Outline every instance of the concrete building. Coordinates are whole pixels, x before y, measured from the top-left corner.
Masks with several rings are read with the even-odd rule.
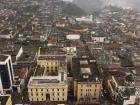
[[[63,55],[56,53],[58,51],[56,50],[55,49],[53,53],[49,53],[46,55],[41,53],[42,49],[41,51],[40,49],[37,61],[37,65],[38,65],[35,70],[34,74],[30,79],[28,85],[28,92],[29,100],[32,101],[42,101],[46,102],[55,101],[63,101],[61,102],[67,101],[68,91],[67,74],[67,63],[66,56],[62,54]]]
[[[10,39],[14,37],[12,34],[12,31],[8,29],[6,29],[1,32],[0,33],[0,38],[6,39]]]
[[[120,91],[117,97],[117,105],[135,105],[136,99],[135,93],[135,89],[134,88],[132,89],[124,88],[124,89]]]
[[[40,76],[42,75],[38,76],[34,76],[30,78],[28,86],[28,92],[29,100],[32,101],[67,101],[68,86],[67,81],[67,75],[66,68],[62,68],[58,73],[58,75],[56,76],[44,76],[46,75]]]
[[[10,93],[8,92],[12,89],[12,85],[14,80],[13,69],[12,65],[11,56],[9,55],[0,55],[0,95],[4,95]]]
[[[94,42],[95,43],[104,43],[106,39],[106,37],[100,37],[96,36],[98,37],[92,37],[92,39]]]
[[[17,93],[21,93],[23,90],[25,86],[25,82],[26,83],[29,71],[29,70],[28,66],[24,65],[14,65],[13,68],[14,76],[14,80],[15,80],[13,84],[13,90],[19,92]]]
[[[79,22],[88,23],[92,23],[93,21],[93,16],[91,15],[87,17],[82,17],[76,18],[76,21]]]
[[[0,96],[0,105],[13,105],[12,98],[11,100],[11,95],[6,95],[8,96]]]
[[[135,87],[136,91],[135,96],[136,94],[136,99],[139,103],[140,99],[140,77],[139,76],[135,78]]]
[[[91,38],[94,43],[103,43],[107,41],[106,36],[100,35],[95,35],[97,34],[93,31],[92,33],[91,31]]]
[[[59,70],[59,68],[63,66],[64,67],[66,67],[66,57],[64,56],[39,56],[37,61],[37,65],[40,65],[43,69],[44,67],[45,72],[43,73],[46,73],[48,75],[57,75]]]
[[[119,85],[114,76],[112,76],[107,82],[108,84],[110,95],[112,99],[112,100],[116,100],[118,93],[123,87],[121,84],[123,81],[119,80],[122,82],[119,82]]]
[[[66,48],[67,56],[67,62],[71,64],[72,62],[72,58],[77,55],[76,48],[77,47],[66,47],[65,50]]]
[[[116,101],[118,97],[118,95],[122,94],[122,90],[123,92],[126,88],[126,86],[129,90],[130,89],[134,88],[134,83],[135,85],[133,78],[134,77],[130,74],[128,75],[124,74],[124,77],[122,74],[124,73],[120,74],[119,73],[117,74],[122,76],[118,77],[120,76],[113,76],[107,81],[108,85],[108,90],[109,88],[110,95],[112,99],[112,100]]]
[[[45,72],[43,73],[46,73],[48,75],[57,75],[60,67],[66,67],[67,65],[67,60],[64,52],[62,52],[62,54],[60,49],[56,49],[54,48],[53,50],[50,48],[45,49],[41,48],[41,50],[40,48],[38,52],[37,65],[40,65],[43,69],[44,67]]]
[[[12,63],[14,65],[16,65],[17,64],[19,59],[20,59],[24,52],[23,49],[23,47],[19,45],[15,45],[11,42],[10,41],[4,42],[2,39],[1,41],[0,45],[1,43],[0,50],[0,54],[4,54],[11,55]]]
[[[85,103],[93,103],[91,104],[95,103],[99,103],[101,90],[102,86],[102,82],[100,78],[96,62],[96,60],[92,58],[73,58],[72,69],[74,81],[74,95],[77,100],[77,102],[82,104]]]

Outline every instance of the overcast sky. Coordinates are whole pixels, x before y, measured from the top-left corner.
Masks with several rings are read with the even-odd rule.
[[[74,1],[72,0],[63,0],[66,1]]]
[[[122,7],[127,8],[135,8],[140,9],[140,0],[100,0],[104,2],[106,1],[110,4]],[[63,0],[66,1],[74,1],[72,0]],[[79,1],[80,1],[81,0],[79,0]],[[86,1],[87,0],[85,0],[85,1]],[[94,3],[94,0],[93,1]]]

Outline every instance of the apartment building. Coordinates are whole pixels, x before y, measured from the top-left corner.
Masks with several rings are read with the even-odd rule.
[[[74,81],[74,95],[77,100],[78,103],[85,103],[83,102],[90,103],[99,103],[101,90],[102,86],[102,80],[100,78],[96,62],[97,61],[93,58],[73,58],[72,69]]]

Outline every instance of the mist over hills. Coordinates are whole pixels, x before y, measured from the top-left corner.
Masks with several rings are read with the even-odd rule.
[[[103,1],[104,0],[74,0],[73,2],[81,8],[83,9],[88,13],[90,13],[94,11],[99,10],[103,8],[104,8],[105,4]]]
[[[91,13],[95,11],[100,10],[106,6],[111,5],[123,8],[129,8],[136,9],[140,10],[140,5],[139,7],[140,3],[140,0],[73,0],[73,2],[81,8],[85,10],[87,13]]]

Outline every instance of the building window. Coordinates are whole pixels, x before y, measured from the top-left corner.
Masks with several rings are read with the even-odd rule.
[[[93,98],[93,100],[96,100],[96,98]]]
[[[54,91],[54,89],[51,90]]]
[[[81,95],[82,97],[82,92]]]
[[[95,91],[96,93],[96,88]]]
[[[80,90],[83,91],[83,89]]]
[[[36,93],[36,96],[38,96],[38,93]]]
[[[43,89],[40,90],[43,91]]]
[[[54,93],[51,94],[54,96]]]
[[[64,92],[64,89],[63,90]]]
[[[59,96],[59,93],[56,94]]]
[[[89,84],[87,84],[87,87],[91,87],[91,85]]]
[[[54,98],[51,99],[54,101]]]
[[[43,96],[43,92],[41,95]]]
[[[57,62],[54,63],[57,65]]]
[[[64,72],[62,72],[61,75],[61,81],[64,81]]]
[[[97,84],[95,84],[95,89],[97,86]]]
[[[64,96],[64,92],[62,95]]]
[[[38,89],[35,90],[38,91]]]
[[[32,91],[32,89],[29,90]]]
[[[48,88],[47,91],[48,93]]]
[[[33,93],[31,93],[31,96],[33,96]]]
[[[59,102],[59,97],[58,100]]]
[[[61,99],[64,100],[64,99],[65,98]]]
[[[59,89],[56,90],[59,91]]]
[[[37,100],[38,102],[38,97]]]
[[[44,100],[42,97],[42,102]]]
[[[83,87],[83,85],[80,86]]]

